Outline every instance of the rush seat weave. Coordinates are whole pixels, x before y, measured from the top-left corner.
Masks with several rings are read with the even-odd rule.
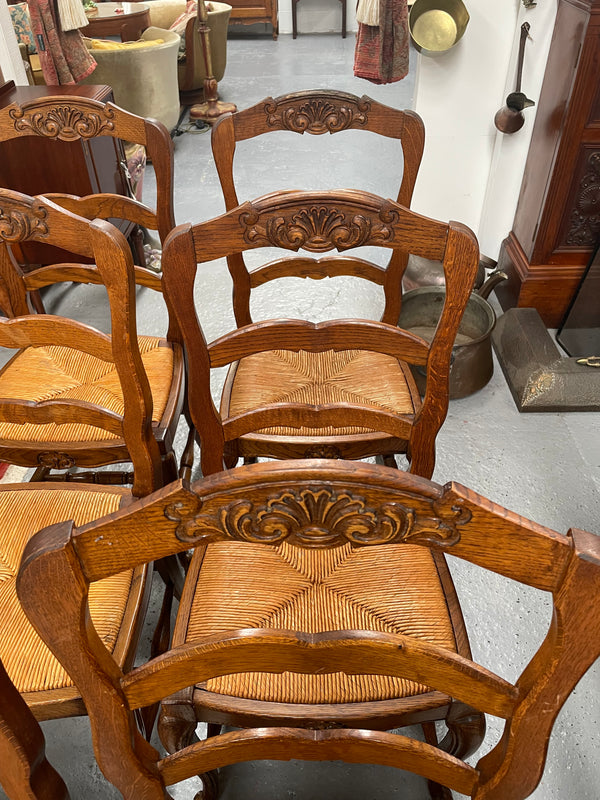
[[[9,487],[0,489],[0,657],[10,678],[21,693],[63,688],[74,685],[68,675],[36,633],[23,612],[16,593],[16,579],[23,551],[30,538],[42,527],[72,518],[78,526],[117,510],[126,490],[114,487],[94,491],[82,489],[76,491],[52,488],[39,488],[16,491]],[[130,570],[90,585],[90,607],[93,623],[103,643],[112,653],[127,603],[133,572]]]
[[[435,564],[428,549],[404,544],[354,549],[350,544],[329,550],[302,549],[285,543],[275,548],[232,542],[211,544],[206,550],[197,580],[185,637],[187,643],[224,631],[251,628],[317,632],[358,629],[409,635],[457,651],[456,644],[446,602]],[[231,675],[208,681],[203,687],[214,693],[257,700],[287,703],[354,703],[413,696],[428,691],[425,687],[406,680],[379,676],[335,674],[321,675],[244,673]],[[175,644],[182,643],[176,633]]]
[[[349,403],[386,410],[396,414],[414,414],[416,410],[411,389],[414,383],[407,365],[390,356],[373,352],[355,350],[318,352],[274,350],[258,353],[244,358],[234,367],[235,373],[230,395],[224,394],[221,412],[224,417],[234,416],[243,412],[277,403],[292,402],[319,405],[339,403]],[[368,429],[357,427],[292,428],[288,427],[264,428],[256,433],[278,436],[317,436],[321,437],[371,433]]]
[[[115,365],[74,349],[58,346],[28,347],[16,355],[0,374],[0,399],[24,399],[35,402],[48,400],[71,399],[88,402],[122,415],[124,408],[122,388]],[[44,441],[49,442],[92,442],[100,440],[117,440],[118,436],[97,427],[76,422],[58,425],[54,423],[43,424],[0,422],[0,439],[6,442]],[[149,379],[153,400],[153,423],[160,423],[164,414],[173,378],[173,349],[165,340],[157,337],[139,336],[139,345],[143,364]]]

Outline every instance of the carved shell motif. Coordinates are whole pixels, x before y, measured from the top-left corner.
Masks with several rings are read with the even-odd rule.
[[[440,505],[440,516],[425,517],[417,515],[415,510],[398,503],[385,503],[377,507],[368,506],[363,497],[344,491],[339,492],[328,486],[314,486],[299,490],[285,491],[261,504],[243,499],[235,501],[220,510],[218,515],[201,512],[202,503],[198,497],[190,493],[187,502],[170,505],[164,512],[168,519],[179,522],[176,532],[177,539],[191,544],[208,543],[224,539],[276,545],[284,541],[310,548],[327,548],[349,543],[356,545],[379,544],[405,541],[417,544],[435,544],[442,547],[451,547],[461,539],[457,526],[466,522],[470,515],[457,507],[446,509]]]
[[[315,205],[293,212],[287,217],[283,211],[280,215],[269,215],[265,220],[261,220],[261,214],[256,209],[240,214],[240,223],[246,227],[244,238],[251,244],[279,247],[296,251],[302,249],[312,252],[326,252],[334,248],[340,251],[368,244],[374,244],[394,239],[393,223],[399,218],[397,212],[390,208],[382,208],[375,218],[356,213],[347,213],[341,210],[323,205]]]
[[[16,208],[6,197],[0,204],[0,240],[10,243],[22,241],[31,238],[36,234],[36,239],[48,235],[48,227],[46,221],[47,213],[46,209],[40,206],[38,202],[34,202],[29,209],[25,209],[21,206]]]
[[[114,111],[105,106],[101,113],[94,111],[85,112],[66,103],[61,105],[54,105],[46,110],[40,110],[30,113],[20,107],[10,110],[9,114],[14,121],[15,130],[22,132],[29,131],[40,136],[58,139],[64,141],[73,141],[83,138],[91,138],[98,135],[103,131],[111,131],[115,128],[113,123]]]
[[[305,132],[316,135],[327,133],[334,133],[360,125],[364,126],[368,120],[368,113],[371,103],[367,101],[359,100],[356,107],[340,105],[336,105],[326,99],[312,99],[302,103],[297,107],[289,107],[287,101],[282,109],[275,101],[266,103],[264,109],[267,116],[267,124],[272,127],[299,133]]]

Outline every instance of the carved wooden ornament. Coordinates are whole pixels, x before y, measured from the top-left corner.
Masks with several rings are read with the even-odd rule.
[[[54,100],[49,106],[47,110],[38,110],[28,114],[26,107],[18,107],[11,109],[9,113],[14,122],[15,130],[21,132],[30,131],[35,134],[49,138],[54,138],[64,141],[73,141],[83,138],[92,138],[98,135],[103,131],[109,131],[114,129],[113,117],[115,112],[106,105],[100,113],[96,110],[85,112],[66,103],[57,106]]]
[[[264,109],[267,116],[267,124],[274,128],[287,130],[298,133],[308,133],[316,135],[327,133],[333,133],[354,127],[367,125],[368,120],[368,114],[371,104],[369,100],[359,99],[356,108],[349,106],[337,106],[325,99],[313,99],[306,101],[299,101],[298,107],[289,107],[289,99],[285,97],[280,106],[274,99],[265,103]]]
[[[22,203],[6,197],[1,200],[0,211],[0,239],[8,243],[21,241],[32,238],[41,238],[48,235],[48,227],[46,222],[47,212],[37,201],[33,202],[26,213],[23,209]]]
[[[315,549],[339,546],[349,542],[354,545],[379,544],[406,542],[425,545],[434,544],[446,548],[460,542],[459,526],[470,520],[470,511],[456,505],[448,507],[444,502],[431,502],[431,516],[420,515],[412,508],[400,503],[384,503],[376,507],[367,505],[363,497],[344,490],[339,492],[329,485],[316,485],[299,490],[289,489],[259,503],[244,499],[235,500],[215,513],[202,511],[202,500],[190,490],[186,501],[167,506],[164,513],[168,519],[179,523],[175,533],[179,540],[192,544],[209,543],[225,539],[275,545],[286,541]]]
[[[247,242],[259,245],[279,247],[295,251],[302,249],[312,252],[325,252],[335,248],[340,251],[369,244],[379,244],[392,241],[394,237],[393,225],[398,219],[398,213],[389,207],[382,207],[377,215],[367,215],[316,205],[312,205],[287,215],[283,211],[275,216],[270,216],[263,219],[259,210],[255,208],[240,215],[240,223],[247,228],[243,236]]]

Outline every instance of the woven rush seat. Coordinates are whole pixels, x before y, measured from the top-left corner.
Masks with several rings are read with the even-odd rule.
[[[435,564],[429,550],[411,545],[389,545],[384,547],[354,548],[349,544],[329,550],[302,549],[285,543],[275,548],[243,543],[225,542],[211,545],[193,558],[202,558],[185,633],[176,630],[174,644],[190,643],[210,635],[238,629],[253,628],[301,631],[311,633],[339,630],[369,630],[407,635],[436,644],[456,652],[457,647],[447,606]],[[383,676],[334,674],[324,675],[241,673],[207,681],[200,687],[212,693],[272,702],[306,704],[356,703],[415,696],[429,690],[411,681]]]
[[[115,365],[74,349],[60,346],[30,347],[17,353],[0,373],[0,397],[4,399],[25,399],[31,402],[62,399],[73,399],[90,403],[122,415],[124,410],[123,393]],[[64,424],[49,423],[45,424],[0,422],[0,438],[6,442],[46,441],[50,443],[93,442],[100,440],[119,440],[118,435],[97,427],[80,423]],[[149,380],[153,401],[152,423],[161,424],[166,409],[173,380],[173,348],[164,338],[139,336],[139,345],[143,364]]]
[[[126,489],[114,487],[87,487],[73,491],[53,485],[32,489],[30,484],[17,486],[5,485],[0,490],[0,620],[0,657],[11,680],[22,694],[51,690],[63,689],[74,686],[71,679],[37,634],[25,616],[16,594],[16,579],[23,551],[28,541],[41,527],[69,519],[80,525],[117,510],[124,496],[130,496]],[[90,607],[93,623],[102,641],[112,654],[130,596],[133,572],[129,570],[93,584],[90,589]]]
[[[221,406],[221,415],[226,418],[257,408],[265,407],[275,403],[292,402],[320,405],[338,403],[349,403],[386,410],[398,414],[412,415],[417,411],[418,394],[408,365],[384,354],[358,350],[318,352],[275,350],[258,353],[244,358],[232,367],[233,372],[230,391],[224,391]],[[369,429],[357,427],[336,428],[331,426],[317,429],[311,428],[273,427],[259,430],[258,435],[325,437],[364,434],[373,435]]]

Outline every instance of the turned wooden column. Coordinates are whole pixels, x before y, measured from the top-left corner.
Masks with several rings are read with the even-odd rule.
[[[557,16],[513,228],[501,247],[499,265],[510,278],[495,290],[504,309],[515,306],[536,308],[547,326],[556,327],[562,319],[591,255],[600,233],[600,0],[559,0]]]

